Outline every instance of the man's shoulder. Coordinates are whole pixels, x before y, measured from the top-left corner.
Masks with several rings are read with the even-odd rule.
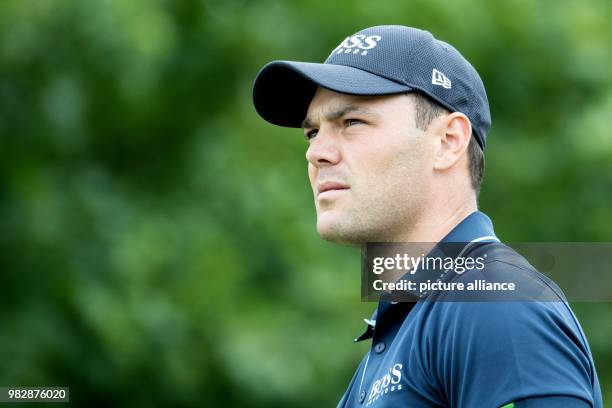
[[[470,252],[467,256],[484,259],[482,268],[473,268],[451,278],[452,282],[463,284],[463,290],[440,293],[437,297],[432,297],[428,313],[431,323],[438,325],[440,329],[451,325],[461,332],[473,335],[481,339],[489,338],[501,343],[504,336],[513,333],[519,333],[525,338],[542,336],[545,332],[558,334],[562,334],[586,352],[586,340],[578,322],[562,290],[554,281],[538,271],[528,260],[508,245],[497,242],[479,246]],[[452,322],[462,322],[458,326]],[[509,284],[513,284],[512,290]]]
[[[460,274],[456,273],[449,278],[454,282],[463,283],[465,287],[469,285],[476,290],[466,291],[456,300],[504,301],[561,302],[568,302],[562,290],[553,280],[536,269],[529,261],[513,248],[501,242],[492,242],[479,245],[470,251],[466,256],[481,260],[473,267]]]
[[[511,331],[525,332],[530,330],[534,333],[548,331],[572,333],[575,342],[581,344],[586,343],[580,326],[562,290],[554,281],[538,271],[531,263],[511,247],[502,243],[488,243],[472,250],[466,255],[475,258],[482,258],[482,268],[473,268],[461,273],[446,277],[448,281],[463,285],[458,290],[456,285],[452,290],[435,293],[428,297],[424,311],[428,318],[428,325],[431,330],[436,326],[440,329],[451,326],[461,331],[466,330],[476,333],[489,333],[493,331],[500,333]],[[458,327],[454,322],[463,322]]]
[[[463,290],[433,293],[419,305],[418,332],[411,338],[419,345],[429,376],[444,392],[451,406],[500,406],[515,401],[546,395],[562,395],[596,405],[601,398],[596,373],[586,338],[563,293],[556,283],[540,272],[523,256],[508,245],[490,242],[473,246],[462,254],[467,257],[482,258],[482,267],[469,268],[462,273],[453,272],[444,276],[445,281],[463,284]],[[486,284],[514,283],[516,290],[491,289]]]

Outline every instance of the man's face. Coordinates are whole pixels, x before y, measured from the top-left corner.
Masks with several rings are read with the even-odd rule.
[[[303,126],[309,145],[306,155],[310,182],[313,190],[317,215],[317,231],[323,238],[331,241],[358,245],[364,242],[396,241],[415,225],[427,200],[429,183],[434,173],[432,167],[434,147],[427,133],[415,127],[413,100],[409,95],[399,95],[368,97],[342,94],[319,88],[310,104]]]

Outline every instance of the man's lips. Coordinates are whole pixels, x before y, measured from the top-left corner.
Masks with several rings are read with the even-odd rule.
[[[319,195],[326,192],[331,191],[342,190],[346,190],[350,188],[345,184],[341,182],[331,181],[327,181],[317,185],[317,191]]]

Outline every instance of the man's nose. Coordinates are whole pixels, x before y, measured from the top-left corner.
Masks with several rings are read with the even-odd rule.
[[[340,150],[338,144],[338,142],[334,136],[328,133],[327,134],[319,130],[318,134],[310,141],[310,144],[306,152],[306,158],[309,163],[318,168],[337,164],[341,158]]]

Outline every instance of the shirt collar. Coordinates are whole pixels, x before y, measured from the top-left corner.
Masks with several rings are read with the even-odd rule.
[[[492,222],[487,215],[480,211],[474,211],[465,218],[446,235],[440,242],[478,242],[487,239],[494,240],[494,241],[498,240],[495,235]]]

